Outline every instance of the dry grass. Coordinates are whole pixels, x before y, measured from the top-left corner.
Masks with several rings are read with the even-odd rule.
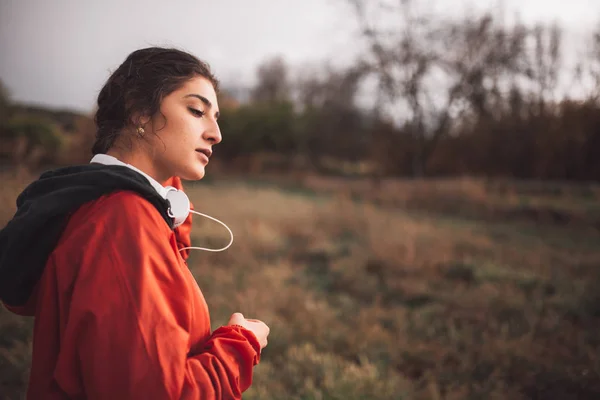
[[[380,205],[398,207],[405,209],[431,211],[464,217],[482,219],[489,221],[520,220],[527,220],[596,231],[600,230],[600,185],[591,183],[583,184],[573,184],[549,182],[519,182],[504,180],[489,180],[468,178],[452,179],[408,180],[386,179],[375,180],[367,179],[355,179],[351,181],[339,179],[314,176],[305,176],[301,184],[306,188],[320,192],[343,193],[351,197],[372,202]]]
[[[600,342],[597,338],[600,316],[600,235],[592,230],[566,226],[460,218],[456,216],[408,212],[399,205],[352,201],[347,186],[342,185],[330,196],[291,193],[277,189],[231,183],[218,185],[196,184],[187,189],[197,209],[225,221],[235,233],[235,244],[225,253],[192,252],[190,266],[211,307],[213,326],[222,325],[234,310],[265,321],[271,326],[270,342],[255,373],[254,386],[244,395],[246,399],[533,399],[600,398]],[[30,324],[3,311],[0,316],[0,392],[17,399],[25,382],[30,338]],[[199,246],[220,246],[228,239],[222,226],[195,216],[192,243]],[[491,195],[475,183],[469,182],[436,190],[456,191],[464,209],[479,200],[484,205]],[[402,197],[424,198],[432,194],[432,186],[417,182],[412,186],[404,182]],[[394,191],[387,189],[386,196],[394,197]]]

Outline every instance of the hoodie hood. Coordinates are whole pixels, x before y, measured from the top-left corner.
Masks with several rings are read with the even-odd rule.
[[[125,166],[93,164],[61,168],[43,173],[39,178],[28,186],[17,198],[17,210],[14,216],[0,232],[0,300],[10,306],[22,306],[27,302],[42,274],[48,258],[58,242],[71,214],[84,204],[116,191],[126,190],[136,192],[155,206],[172,230],[174,220],[168,216],[168,202],[159,195],[155,189],[144,176]]]

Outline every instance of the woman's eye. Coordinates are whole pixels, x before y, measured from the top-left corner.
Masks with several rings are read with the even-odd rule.
[[[189,108],[190,112],[195,115],[195,116],[200,117],[204,116],[205,113],[204,112],[193,108]]]

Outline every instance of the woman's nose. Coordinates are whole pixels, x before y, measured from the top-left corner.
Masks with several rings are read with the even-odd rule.
[[[208,141],[212,144],[214,145],[220,143],[222,140],[222,136],[217,122],[215,120],[213,127],[210,128],[212,129],[207,129],[204,134],[204,139]]]

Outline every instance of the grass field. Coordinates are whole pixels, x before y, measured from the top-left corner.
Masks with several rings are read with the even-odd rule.
[[[556,186],[538,188],[538,184],[514,183],[491,184],[472,180],[382,182],[376,188],[366,183],[315,179],[305,181],[302,190],[230,180],[222,183],[201,183],[187,186],[196,209],[225,221],[235,233],[235,244],[225,253],[192,252],[189,264],[209,304],[214,327],[225,323],[232,312],[241,311],[245,316],[264,320],[272,328],[269,343],[255,372],[253,387],[245,394],[244,399],[600,399],[600,309],[600,192],[595,186],[578,187]],[[0,311],[0,391],[6,399],[20,399],[26,384],[32,321]],[[222,246],[228,239],[222,226],[195,216],[192,243],[197,246]],[[14,200],[24,182],[8,180],[2,192],[0,221],[3,225],[14,211]]]

